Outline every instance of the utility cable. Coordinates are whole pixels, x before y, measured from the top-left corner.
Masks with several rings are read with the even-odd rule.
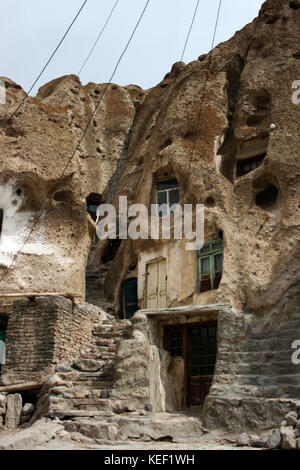
[[[194,23],[197,13],[200,1],[201,0],[197,0],[193,14],[193,15],[189,28],[184,45],[182,52],[180,61],[182,62],[183,60],[186,49],[190,36]],[[149,159],[148,163],[145,168],[143,172],[143,175],[136,193],[136,200],[135,198],[136,202],[141,188],[144,182],[145,177],[148,170],[152,162],[155,157],[158,145],[158,141],[156,139],[155,145],[153,151],[153,157]],[[177,81],[178,75],[176,75],[169,93],[169,97],[171,97],[176,85]],[[160,127],[162,128],[164,123],[168,108],[167,105],[166,107],[165,105]]]
[[[83,63],[80,69],[79,68],[78,76],[80,75],[82,71],[92,54],[101,37],[104,32],[109,21],[112,15],[120,0],[117,0],[114,5],[111,11],[110,12],[108,17],[98,36],[91,49],[87,57]]]
[[[14,257],[11,263],[1,277],[0,282],[4,279],[14,264],[18,256],[24,248],[31,236],[34,230],[42,216],[45,212],[48,207],[53,195],[57,190],[62,179],[66,171],[74,157],[82,142],[93,119],[112,80],[119,66],[119,65],[129,46],[144,15],[151,0],[147,0],[144,7],[125,47],[119,58],[107,84],[106,85],[86,126],[82,135],[78,142],[65,167],[57,183],[51,193],[44,207],[35,221],[28,235],[20,248]]]
[[[210,68],[212,59],[212,54],[215,42],[216,34],[218,26],[221,8],[222,4],[222,0],[219,0],[219,4],[217,14],[214,30],[211,46],[211,50],[209,54],[208,64],[203,91],[201,99],[199,113],[198,113],[196,129],[194,136],[192,149],[191,154],[189,161],[189,166],[186,181],[184,187],[183,197],[182,200],[184,205],[184,201],[191,170],[192,161],[195,149],[201,119],[204,100],[205,98],[208,81]]]
[[[87,3],[88,0],[85,0],[81,7],[72,21],[70,25],[57,46],[46,63],[42,70],[39,74],[30,88],[25,94],[25,95],[15,110],[9,120],[13,119],[13,118],[17,113],[24,103],[33,89],[50,63],[68,34],[83,9]],[[0,131],[0,135],[8,128],[10,124],[9,124]]]

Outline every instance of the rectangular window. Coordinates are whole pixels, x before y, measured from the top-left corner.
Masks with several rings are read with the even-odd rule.
[[[159,210],[159,216],[163,216],[169,213],[171,207],[178,204],[180,196],[179,193],[179,185],[176,179],[162,181],[157,184],[157,204],[160,205],[164,204],[167,206]]]
[[[205,243],[203,247],[198,253],[198,269],[199,287],[199,291],[202,292],[218,289],[222,277],[223,261],[223,254],[224,248],[223,239],[211,241]]]

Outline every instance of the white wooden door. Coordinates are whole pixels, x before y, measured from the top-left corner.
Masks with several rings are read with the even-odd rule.
[[[147,264],[147,290],[146,307],[147,309],[156,308],[163,308],[167,307],[167,268],[166,261],[167,260],[163,259],[158,261]]]

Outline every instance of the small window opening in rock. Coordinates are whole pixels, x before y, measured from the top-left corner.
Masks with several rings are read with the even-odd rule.
[[[167,83],[164,84],[163,85],[162,83],[161,88],[165,88],[169,86],[168,85]]]
[[[272,209],[276,203],[278,199],[278,192],[279,194],[278,188],[273,185],[272,185],[260,192],[256,195],[256,205],[260,207],[265,210]]]
[[[216,204],[214,198],[210,197],[208,197],[205,202],[205,204],[207,207],[211,207],[211,208],[215,207]]]
[[[99,93],[100,95],[100,91],[96,89],[95,88],[94,93],[98,95]]]
[[[236,176],[239,177],[243,176],[249,173],[262,165],[264,160],[266,156],[266,152],[257,156],[249,158],[250,159],[241,160],[237,161],[236,172]]]
[[[297,2],[299,1],[291,1],[289,5],[291,9],[296,10],[298,10],[300,7],[300,3]]]
[[[132,265],[130,266],[129,266],[128,270],[130,271],[134,271],[136,269],[136,265]]]
[[[278,15],[274,15],[265,23],[268,24],[275,24],[278,20],[281,17]]]
[[[298,51],[297,52],[293,54],[293,58],[298,59],[300,59],[300,50]]]
[[[17,189],[16,193],[19,197],[22,193],[22,190],[21,189]]]
[[[96,221],[97,217],[96,213],[97,209],[101,202],[101,195],[100,195],[96,193],[92,193],[86,198],[87,210],[88,212],[94,221]]]
[[[69,191],[58,191],[53,195],[53,199],[57,202],[64,202],[68,201],[71,197],[71,192]]]

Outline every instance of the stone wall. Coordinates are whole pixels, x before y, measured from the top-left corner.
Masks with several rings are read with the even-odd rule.
[[[220,312],[218,324],[218,353],[214,379],[209,395],[206,399],[203,413],[204,425],[209,428],[222,427],[231,431],[243,430],[248,429],[254,431],[260,429],[278,427],[286,414],[295,410],[300,390],[300,365],[293,364],[292,357],[294,351],[292,343],[300,338],[300,310],[293,307],[293,303],[281,302],[263,318],[254,314],[247,314],[241,315],[228,311]]]
[[[67,361],[83,351],[90,344],[91,338],[92,318],[95,307],[86,304],[78,305],[73,304],[71,300],[61,297],[40,297],[33,300],[21,300],[14,303],[13,310],[9,318],[6,336],[6,364],[3,371],[2,381],[5,385],[30,381],[42,380],[53,371],[56,364],[62,361]]]

